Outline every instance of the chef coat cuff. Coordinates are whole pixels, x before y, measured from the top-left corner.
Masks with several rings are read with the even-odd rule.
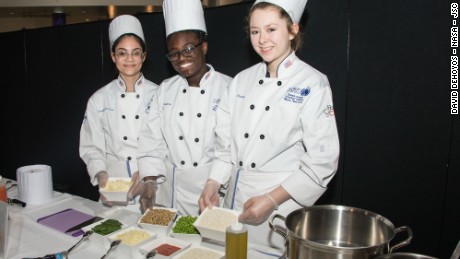
[[[104,161],[100,160],[91,160],[87,168],[90,178],[91,183],[94,186],[98,184],[96,176],[99,172],[103,171],[107,171],[106,166]]]
[[[232,164],[217,159],[213,161],[209,175],[208,179],[214,180],[221,184],[221,185],[225,185],[228,181],[230,177],[232,169]]]
[[[144,177],[151,176],[155,176],[166,175],[166,171],[164,161],[161,159],[157,158],[153,158],[149,157],[151,158],[138,158],[138,166],[140,179],[143,179]]]
[[[327,188],[319,185],[314,181],[306,174],[302,173],[301,174],[297,173],[288,178],[283,182],[281,186],[290,194],[293,199],[299,203],[304,206],[311,206],[323,195]],[[301,187],[298,183],[302,183]]]

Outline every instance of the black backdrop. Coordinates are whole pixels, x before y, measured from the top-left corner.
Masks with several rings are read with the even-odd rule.
[[[449,83],[450,41],[450,2],[445,0],[347,0],[309,0],[302,24],[304,28],[304,47],[297,53],[301,58],[328,76],[332,87],[341,143],[341,153],[339,170],[319,204],[340,204],[367,209],[387,217],[396,227],[407,225],[414,230],[414,242],[401,250],[449,258],[460,238],[460,163],[460,117],[450,115]],[[15,179],[16,169],[21,166],[35,164],[47,164],[52,166],[55,189],[65,191],[92,199],[97,199],[97,191],[89,182],[85,167],[78,154],[79,131],[87,101],[91,94],[114,78],[115,69],[110,59],[107,32],[109,20],[97,22],[4,33],[0,33],[0,48],[3,52],[1,62],[3,98],[1,105],[3,135],[6,139],[1,158],[0,173],[6,177]],[[246,13],[252,2],[238,4],[205,10],[209,37],[208,61],[219,71],[233,76],[239,71],[259,61],[251,47],[244,30]],[[157,83],[172,75],[173,71],[164,56],[165,44],[164,21],[161,13],[137,15],[143,26],[148,46],[148,56],[143,70],[147,78]]]

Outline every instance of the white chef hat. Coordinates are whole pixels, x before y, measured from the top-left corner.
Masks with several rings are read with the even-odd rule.
[[[144,41],[145,41],[143,32],[141,24],[139,20],[135,17],[131,15],[121,15],[112,20],[112,21],[109,26],[109,34],[110,48],[112,49],[113,44],[118,38],[124,34],[128,33],[132,33],[136,35],[142,39]]]
[[[294,23],[299,23],[300,20],[302,16],[306,4],[308,0],[256,0],[254,4],[254,5],[261,2],[265,2],[269,3],[274,4],[284,9],[289,15]]]
[[[198,30],[202,31],[206,33],[206,27],[203,8],[200,0],[164,0],[163,5],[163,11],[165,22],[166,32],[166,36],[178,31],[189,30]]]

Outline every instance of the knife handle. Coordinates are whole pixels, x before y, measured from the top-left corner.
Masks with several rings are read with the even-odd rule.
[[[20,200],[16,199],[12,199],[8,198],[7,201],[9,204],[13,204],[20,205],[22,207],[26,207],[26,203]]]

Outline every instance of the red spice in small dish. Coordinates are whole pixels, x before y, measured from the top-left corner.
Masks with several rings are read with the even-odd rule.
[[[181,249],[181,248],[168,244],[161,244],[161,245],[155,248],[155,249],[157,253],[165,256],[169,256],[177,251]]]

